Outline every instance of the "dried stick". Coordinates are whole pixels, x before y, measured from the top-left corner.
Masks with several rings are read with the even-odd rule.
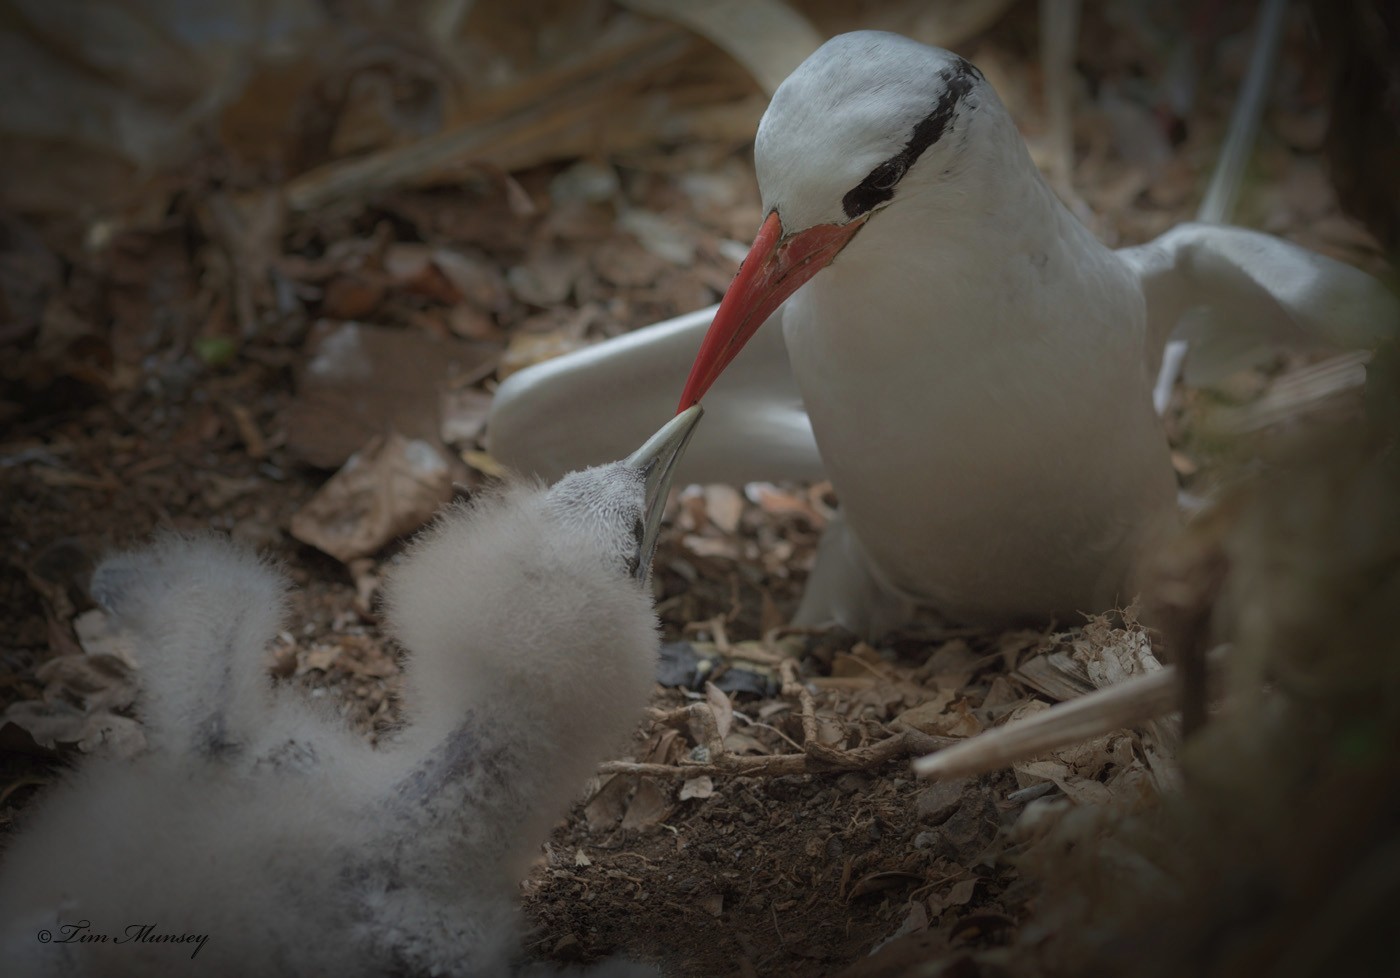
[[[843,750],[808,741],[803,753],[758,756],[736,755],[725,751],[706,763],[682,762],[677,765],[620,761],[604,762],[597,770],[598,775],[623,774],[691,778],[707,775],[768,776],[841,772],[872,769],[904,755],[915,755],[958,742],[953,738],[937,737],[910,730],[863,747]]]
[[[1056,705],[1031,716],[967,739],[948,748],[914,760],[914,772],[923,778],[942,779],[975,775],[1000,768],[1162,716],[1177,709],[1180,689],[1176,668],[1169,666]],[[1209,656],[1210,666],[1219,666],[1220,655]]]
[[[588,55],[583,61],[524,81],[505,92],[486,97],[479,115],[433,136],[357,158],[327,163],[290,181],[283,191],[288,208],[294,212],[306,212],[337,200],[352,199],[414,183],[424,177],[467,162],[490,161],[527,141],[614,108],[621,94],[640,88],[655,71],[681,58],[694,44],[678,27],[658,26]]]

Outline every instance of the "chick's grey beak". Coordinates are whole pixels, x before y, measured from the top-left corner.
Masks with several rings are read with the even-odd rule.
[[[649,575],[666,501],[677,463],[683,454],[703,413],[699,405],[695,405],[675,417],[648,439],[645,444],[625,460],[625,464],[643,473],[645,478],[645,497],[642,533],[638,544],[636,578],[640,581],[646,581]]]

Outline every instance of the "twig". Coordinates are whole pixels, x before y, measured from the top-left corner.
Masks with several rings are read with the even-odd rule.
[[[284,197],[291,212],[306,212],[337,200],[353,199],[418,182],[428,176],[468,162],[495,161],[524,142],[614,109],[622,92],[639,87],[659,69],[671,63],[692,48],[693,42],[678,28],[667,25],[641,31],[633,37],[586,56],[581,62],[526,80],[492,99],[497,104],[487,107],[482,114],[438,134],[358,158],[330,163],[305,173],[287,184]]]
[[[781,690],[782,695],[796,698],[800,706],[804,745],[804,749],[809,750],[817,744],[818,732],[815,714],[815,701],[809,688],[801,681],[796,672],[796,660],[788,658],[779,663],[779,670],[782,681]]]
[[[726,751],[707,763],[683,761],[676,765],[620,761],[604,762],[597,770],[598,775],[622,774],[690,778],[708,775],[769,776],[841,772],[872,769],[907,754],[919,754],[958,742],[953,738],[942,738],[915,731],[905,731],[865,747],[844,750],[811,742],[802,753],[757,756],[732,754]]]
[[[994,770],[1170,713],[1178,707],[1179,683],[1176,668],[1169,666],[1144,676],[1139,676],[1049,708],[1027,718],[964,740],[949,748],[914,760],[913,769],[921,778],[940,779],[969,776]],[[1219,666],[1219,654],[1209,658],[1210,665]]]

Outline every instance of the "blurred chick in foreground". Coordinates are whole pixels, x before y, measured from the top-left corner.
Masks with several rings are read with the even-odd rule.
[[[109,558],[95,572],[92,593],[132,635],[139,655],[149,750],[131,762],[92,758],[31,811],[0,866],[0,959],[15,976],[260,975],[555,975],[548,965],[521,965],[514,888],[551,827],[607,752],[626,740],[650,694],[658,637],[647,579],[671,473],[699,418],[698,409],[673,419],[629,459],[568,475],[552,487],[517,485],[490,499],[449,509],[417,540],[391,578],[387,601],[391,630],[405,648],[406,725],[393,741],[376,750],[296,694],[270,685],[263,656],[284,615],[286,580],[259,558],[216,538],[167,536],[147,548]],[[602,978],[655,975],[647,966],[612,961],[589,973]]]

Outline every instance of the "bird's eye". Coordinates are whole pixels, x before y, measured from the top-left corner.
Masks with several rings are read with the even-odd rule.
[[[847,217],[853,219],[892,199],[894,195],[894,188],[906,173],[909,164],[901,157],[895,157],[884,162],[871,171],[859,185],[847,193],[843,198],[842,204]]]
[[[627,558],[626,568],[628,577],[637,577],[641,566],[641,561],[644,556],[640,550],[645,531],[645,526],[642,518],[638,517],[633,522],[632,533],[634,548]]]
[[[879,167],[868,176],[866,182],[872,187],[879,190],[885,190],[892,189],[904,176],[907,168],[902,160],[889,160]]]

